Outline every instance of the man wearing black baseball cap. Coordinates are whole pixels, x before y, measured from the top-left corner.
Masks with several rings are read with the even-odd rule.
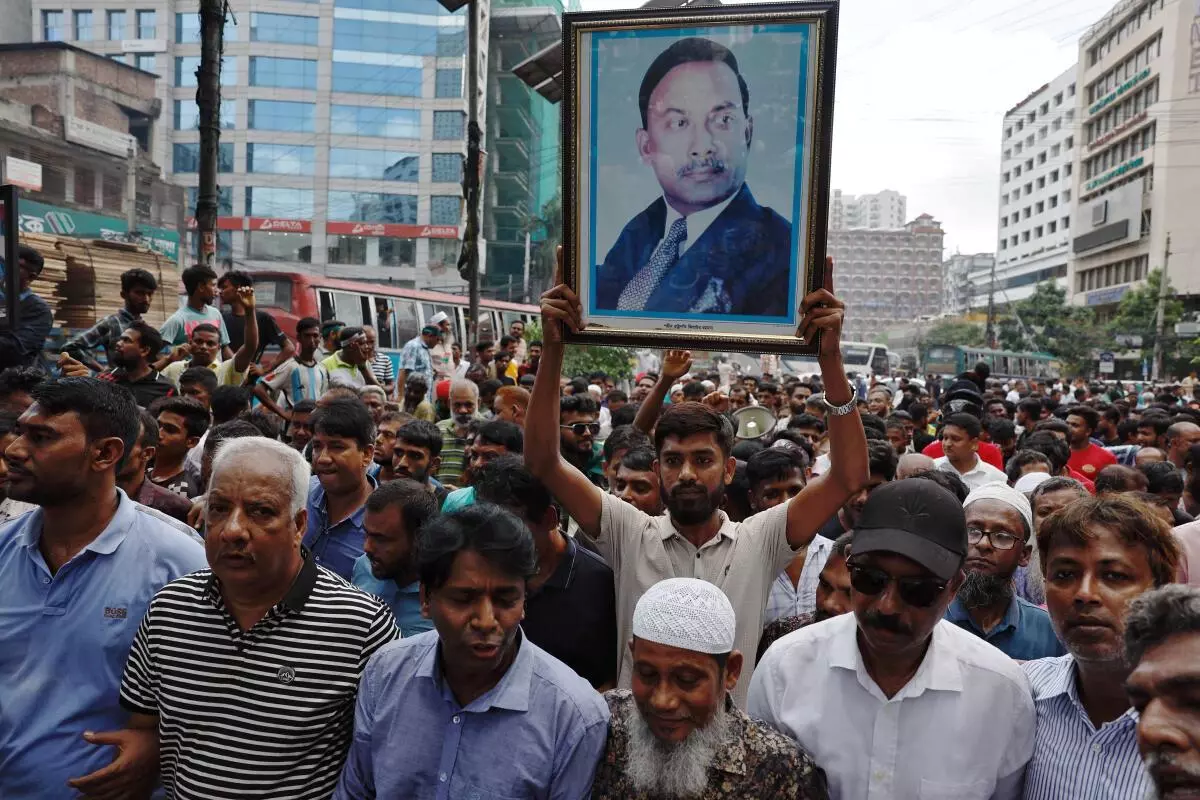
[[[871,494],[856,524],[849,560],[852,614],[838,616],[787,635],[768,648],[750,683],[747,712],[797,740],[826,771],[831,797],[1019,797],[1026,766],[1031,757],[1035,718],[1029,683],[1016,663],[984,641],[942,619],[963,579],[962,567],[967,551],[965,514],[957,498],[930,480],[910,479],[885,484]]]

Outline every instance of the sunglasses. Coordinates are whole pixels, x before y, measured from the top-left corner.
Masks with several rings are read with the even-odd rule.
[[[916,577],[896,578],[881,570],[857,565],[848,565],[851,584],[856,592],[869,596],[877,596],[885,590],[889,583],[895,582],[901,599],[910,606],[925,608],[933,604],[946,588],[949,582],[933,578]]]
[[[582,436],[586,432],[590,432],[593,437],[598,436],[601,428],[600,423],[574,423],[572,424],[561,424],[559,428],[566,428],[571,429],[575,436]]]

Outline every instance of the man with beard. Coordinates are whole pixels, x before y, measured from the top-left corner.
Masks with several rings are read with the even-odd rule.
[[[363,526],[365,533],[363,553],[354,563],[351,583],[382,600],[392,612],[403,636],[408,637],[432,629],[432,622],[421,613],[415,554],[417,530],[438,513],[438,502],[420,483],[402,477],[382,484],[367,498]]]
[[[820,362],[826,387],[832,446],[830,471],[789,501],[739,523],[731,521],[720,506],[738,465],[731,452],[735,435],[728,419],[703,403],[672,404],[658,420],[653,431],[660,479],[669,514],[653,517],[598,489],[560,453],[557,415],[563,354],[563,324],[577,330],[581,326],[582,306],[576,293],[563,283],[543,294],[544,350],[526,425],[525,462],[582,530],[596,541],[599,552],[616,572],[619,646],[626,647],[635,604],[643,592],[665,577],[699,577],[715,584],[727,594],[737,612],[736,648],[743,652],[746,681],[753,672],[755,650],[762,630],[762,616],[772,581],[795,555],[810,544],[821,521],[827,519],[869,480],[866,442],[853,391],[845,381],[840,342],[845,305],[832,294],[832,264],[827,262],[826,287],[808,294],[803,302],[804,321],[797,334],[807,339],[820,331]],[[632,678],[632,659],[624,652],[619,670],[618,687],[629,688]],[[738,687],[733,690],[735,703],[744,703],[745,689]]]
[[[90,796],[133,797],[143,771],[157,769],[157,753],[121,731],[128,716],[117,700],[124,661],[152,596],[167,582],[205,566],[203,545],[136,503],[117,488],[116,475],[138,432],[139,413],[130,393],[89,377],[46,381],[30,389],[33,404],[19,419],[15,440],[5,449],[7,497],[39,506],[0,529],[0,686],[0,797],[52,800]]]
[[[1200,796],[1200,714],[1195,703],[1196,688],[1200,683],[1200,589],[1171,585],[1146,593],[1131,603],[1126,620],[1125,642],[1126,660],[1134,669],[1125,683],[1132,707],[1138,713],[1137,734],[1139,750],[1155,787],[1154,799]]]
[[[599,405],[588,393],[562,397],[560,401],[560,451],[567,462],[590,479],[597,486],[605,485],[603,448],[596,441],[600,434]]]
[[[378,468],[375,478],[381,484],[398,478],[394,471],[394,455],[397,437],[401,428],[405,426],[410,420],[399,412],[391,411],[384,411],[377,424],[373,459]]]
[[[753,720],[735,706],[729,694],[738,681],[744,658],[734,647],[736,624],[734,608],[718,587],[695,578],[672,578],[653,585],[636,603],[629,647],[635,665],[631,690],[614,690],[605,694],[611,714],[607,745],[592,788],[594,800],[823,800],[828,797],[823,774],[795,742]]]
[[[946,613],[946,619],[983,639],[1014,659],[1029,660],[1063,655],[1065,651],[1055,634],[1046,611],[1015,595],[1014,574],[1018,567],[1027,567],[1032,549],[1033,520],[1030,504],[1023,494],[1003,484],[993,484],[972,490],[964,504],[967,528],[968,552],[965,566],[966,578]]]
[[[861,512],[872,492],[895,478],[898,461],[895,451],[887,441],[869,440],[868,445],[869,469],[869,481],[846,501],[838,512],[831,517],[819,530],[820,536],[831,541],[836,539],[844,533],[853,530]]]
[[[150,364],[163,345],[163,341],[157,330],[141,320],[130,324],[121,334],[110,353],[113,369],[98,376],[103,380],[110,381],[129,390],[133,395],[138,406],[146,408],[156,400],[169,395],[174,387],[171,382],[163,378]]]
[[[441,432],[443,438],[440,463],[434,470],[441,482],[449,484],[459,484],[466,466],[465,455],[470,425],[479,410],[479,387],[469,379],[457,379],[451,382],[449,396],[451,417],[438,423],[437,427]]]
[[[825,771],[832,796],[848,798],[1018,798],[1033,745],[1035,719],[1028,684],[1019,667],[1001,652],[942,618],[963,579],[961,569],[967,550],[966,519],[956,497],[928,480],[910,479],[885,485],[870,496],[856,527],[849,560],[853,612],[789,634],[768,648],[750,686],[748,713],[797,740]]]
[[[398,429],[393,447],[393,466],[392,473],[394,478],[409,478],[424,486],[435,495],[440,507],[449,492],[432,474],[438,471],[443,440],[443,435],[436,425],[420,420],[412,420]]]
[[[141,321],[143,315],[150,309],[154,294],[158,287],[157,281],[151,273],[141,268],[133,268],[122,273],[120,295],[124,304],[117,312],[102,319],[89,329],[69,339],[63,346],[61,352],[82,363],[94,372],[102,372],[103,368],[91,353],[103,347],[111,364],[117,343],[123,331],[133,323]]]
[[[1168,525],[1143,503],[1119,495],[1081,499],[1045,519],[1038,532],[1038,546],[1042,554],[1047,606],[1056,632],[1070,654],[1022,664],[1032,686],[1037,718],[1036,744],[1026,777],[1025,800],[1054,800],[1077,796],[1085,786],[1089,797],[1106,800],[1146,797],[1153,785],[1139,757],[1136,738],[1137,712],[1132,709],[1124,687],[1131,670],[1122,647],[1128,604],[1148,590],[1174,582],[1180,552]]]

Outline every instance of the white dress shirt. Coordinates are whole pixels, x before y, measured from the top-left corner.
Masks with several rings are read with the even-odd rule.
[[[1008,483],[1007,475],[1002,471],[984,461],[977,456],[975,467],[965,472],[960,472],[951,464],[946,456],[935,459],[935,468],[952,472],[958,475],[971,490],[993,483]]]
[[[1034,747],[1035,715],[1029,682],[1016,662],[982,640],[944,620],[937,624],[924,660],[906,686],[889,700],[866,671],[857,643],[857,620],[853,612],[809,626],[782,637],[767,650],[753,675],[746,712],[798,741],[826,773],[831,797],[848,800],[1006,800],[1020,797],[1022,779]]]
[[[772,586],[763,620],[764,627],[781,618],[815,613],[815,596],[820,574],[832,551],[833,541],[818,534],[808,546],[804,564],[797,584],[793,585],[791,578],[785,570],[777,576]]]
[[[736,195],[736,193],[718,204],[702,210],[694,212],[686,217],[687,229],[687,237],[679,244],[678,253],[679,258],[695,243],[715,220],[725,209]],[[674,221],[684,217],[663,197],[666,208],[666,217],[664,229],[664,239]]]

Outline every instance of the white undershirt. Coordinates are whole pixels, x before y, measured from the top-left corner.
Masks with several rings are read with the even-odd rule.
[[[680,256],[698,239],[724,210],[738,193],[734,192],[730,197],[714,206],[694,212],[686,217],[687,225],[687,237],[680,243],[678,252]],[[664,196],[667,213],[663,239],[675,220],[684,217],[670,203]]]

